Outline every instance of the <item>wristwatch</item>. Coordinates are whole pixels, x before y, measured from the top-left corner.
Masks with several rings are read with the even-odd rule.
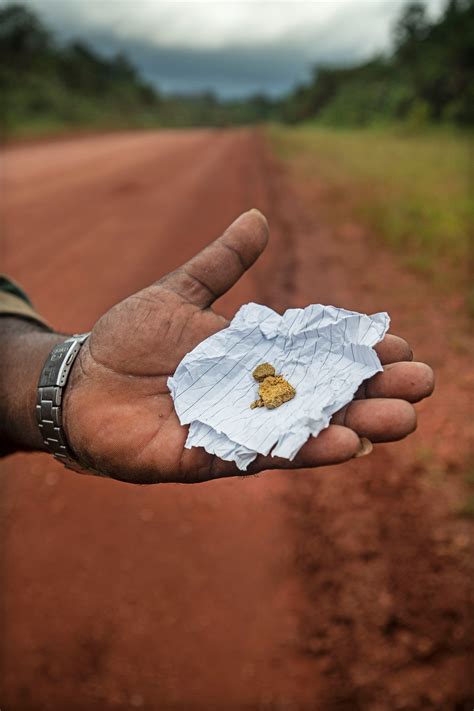
[[[50,353],[43,367],[38,384],[36,411],[38,425],[45,445],[50,453],[67,468],[79,472],[85,472],[89,470],[81,466],[68,446],[62,424],[62,397],[66,383],[74,362],[82,346],[91,333],[84,333],[75,335],[56,345]]]

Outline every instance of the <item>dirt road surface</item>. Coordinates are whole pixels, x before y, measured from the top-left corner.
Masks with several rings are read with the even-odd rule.
[[[193,131],[119,134],[8,148],[3,155],[2,268],[24,285],[40,311],[58,330],[84,332],[112,304],[176,267],[223,230],[241,211],[257,206],[268,215],[273,236],[267,254],[217,306],[228,317],[242,304],[253,299],[278,309],[319,301],[369,311],[390,310],[394,325],[438,371],[438,393],[420,408],[420,431],[407,442],[380,448],[367,459],[331,469],[283,473],[190,486],[135,487],[66,472],[46,455],[18,455],[2,462],[1,491],[2,663],[1,710],[190,709],[380,710],[471,709],[474,692],[470,679],[472,599],[469,585],[472,524],[456,513],[466,493],[464,478],[473,433],[470,409],[473,382],[467,344],[452,347],[459,323],[452,325],[453,304],[441,303],[427,286],[406,273],[355,224],[324,214],[320,185],[299,186],[274,161],[260,134],[248,131]]]

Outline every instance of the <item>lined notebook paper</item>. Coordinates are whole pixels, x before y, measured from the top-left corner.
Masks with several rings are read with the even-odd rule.
[[[316,436],[328,426],[332,415],[351,400],[362,381],[383,369],[373,346],[382,340],[391,322],[387,313],[367,315],[330,306],[315,304],[302,309],[289,309],[282,316],[264,305],[250,303],[241,307],[229,327],[206,339],[184,357],[168,384],[180,422],[190,426],[185,447],[201,447],[225,460],[233,461],[244,471],[259,453],[292,459],[310,436]],[[294,398],[275,409],[260,408],[250,409],[250,405],[258,396],[258,384],[251,375],[255,367],[264,362],[270,363],[297,390]]]

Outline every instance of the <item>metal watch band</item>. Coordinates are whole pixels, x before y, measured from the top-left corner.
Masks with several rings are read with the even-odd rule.
[[[45,445],[50,452],[68,468],[78,471],[84,471],[68,447],[62,425],[62,414],[61,407],[63,391],[73,364],[83,344],[90,334],[86,333],[72,336],[52,349],[43,367],[38,385],[36,411],[38,425]]]

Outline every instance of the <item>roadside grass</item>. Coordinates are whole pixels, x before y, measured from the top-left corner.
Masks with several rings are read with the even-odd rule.
[[[65,119],[54,115],[39,116],[35,118],[24,118],[2,127],[1,138],[4,143],[31,139],[55,137],[66,135],[77,135],[95,132],[105,132],[121,130],[150,129],[160,128],[156,118],[144,113],[131,117],[123,117],[110,113],[90,117],[86,120]]]
[[[341,130],[312,125],[293,127],[270,125],[266,132],[277,155],[291,166],[299,178],[315,181],[329,190],[329,199],[338,202],[339,211],[344,210],[360,220],[399,254],[406,266],[431,277],[440,288],[462,287],[469,308],[474,315],[474,291],[469,283],[472,278],[474,226],[474,206],[472,200],[472,134],[446,130],[429,129],[414,133],[402,128]]]

